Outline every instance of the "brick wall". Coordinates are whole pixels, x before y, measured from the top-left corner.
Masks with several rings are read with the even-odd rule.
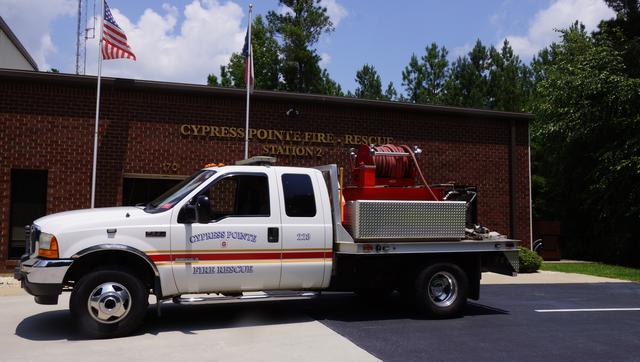
[[[519,115],[428,107],[391,105],[380,102],[348,102],[331,98],[256,92],[251,103],[251,128],[331,133],[344,142],[346,134],[393,137],[395,143],[421,146],[424,151],[419,161],[429,183],[455,182],[479,187],[478,218],[480,223],[505,234],[510,231],[509,158],[512,118],[516,118],[515,183],[515,237],[529,243],[530,229],[528,147],[528,125],[526,117]],[[232,163],[243,156],[243,138],[222,138],[184,135],[179,132],[182,124],[244,128],[245,101],[243,92],[149,82],[145,85],[131,80],[107,79],[103,82],[96,206],[115,206],[122,202],[123,173],[188,175],[210,162]],[[6,262],[9,233],[10,180],[11,169],[48,169],[47,213],[90,207],[90,198],[95,96],[95,79],[87,77],[0,71],[0,269],[12,266]],[[262,154],[263,146],[288,144],[317,147],[322,157],[277,156],[281,165],[309,166],[332,163],[348,168],[348,150],[353,145],[251,140],[250,155]],[[298,116],[287,116],[286,111],[293,108],[298,111]]]

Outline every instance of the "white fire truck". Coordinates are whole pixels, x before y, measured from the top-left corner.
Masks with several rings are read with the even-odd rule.
[[[39,304],[56,304],[62,291],[71,291],[70,306],[72,318],[85,333],[98,338],[125,336],[143,324],[151,293],[156,296],[158,310],[163,301],[185,304],[221,303],[314,297],[321,291],[351,291],[374,298],[397,291],[415,304],[417,312],[439,317],[447,317],[459,314],[467,299],[479,299],[481,272],[488,270],[509,275],[517,273],[517,242],[473,224],[469,218],[470,207],[476,198],[475,192],[452,185],[429,186],[420,172],[413,148],[388,145],[375,147],[364,145],[351,153],[351,184],[342,188],[341,171],[334,165],[312,168],[278,167],[259,157],[234,166],[209,165],[145,206],[104,208],[64,212],[46,216],[34,221],[30,228],[27,251],[14,275]]]

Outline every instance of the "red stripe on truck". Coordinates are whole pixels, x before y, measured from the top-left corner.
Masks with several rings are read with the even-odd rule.
[[[210,253],[198,254],[197,252],[191,253],[180,253],[174,254],[152,255],[148,256],[155,262],[170,261],[180,258],[198,258],[199,261],[222,260],[254,260],[277,259],[306,259],[331,258],[333,254],[332,252],[304,252],[302,251],[290,252],[286,252],[237,253]]]

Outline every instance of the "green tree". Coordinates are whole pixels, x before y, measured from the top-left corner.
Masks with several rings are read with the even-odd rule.
[[[320,57],[314,47],[323,33],[333,31],[333,26],[324,7],[320,6],[319,0],[282,0],[278,3],[288,11],[283,12],[269,11],[265,22],[262,16],[257,15],[252,24],[252,35],[255,85],[256,89],[279,90],[344,96],[339,84],[331,78],[326,69],[319,67]],[[227,65],[220,67],[220,86],[245,88],[245,58],[239,53],[233,53]]]
[[[281,73],[283,78],[285,90],[307,93],[318,93],[322,91],[323,83],[322,71],[319,65],[320,57],[314,47],[323,33],[332,32],[334,28],[325,8],[320,5],[320,0],[279,0],[279,5],[284,7],[288,10],[283,12],[269,11],[267,17],[270,30],[280,38],[281,50]]]
[[[617,13],[615,18],[602,21],[594,35],[596,41],[609,43],[611,47],[618,51],[622,55],[628,74],[635,78],[640,77],[640,0],[605,0],[608,6],[612,8]]]
[[[406,92],[408,101],[414,103],[422,103],[424,96],[424,83],[425,79],[424,68],[415,54],[412,54],[409,63],[402,72],[402,84]]]
[[[207,78],[207,85],[212,86],[219,86],[219,83],[216,75],[212,73],[213,74],[209,74]]]
[[[233,81],[231,76],[228,70],[227,66],[222,65],[221,67],[220,65],[220,85],[223,87],[232,87],[233,85]]]
[[[384,98],[382,88],[382,82],[380,77],[373,65],[365,64],[361,69],[357,71],[355,79],[358,85],[355,91],[355,96],[358,98],[373,99],[378,100]]]
[[[502,47],[500,51],[493,47],[490,48],[489,53],[490,64],[489,71],[489,78],[487,90],[488,102],[488,107],[491,109],[507,111],[524,111],[531,94],[533,84],[532,81],[533,75],[531,69],[521,62],[518,56],[514,54],[513,50],[508,41],[504,40]]]
[[[279,72],[280,68],[279,49],[279,45],[273,32],[264,23],[262,16],[257,15],[252,24],[252,44],[254,67],[254,85],[256,89],[275,90],[279,88]],[[221,82],[223,86],[231,86],[242,88],[246,87],[245,76],[245,59],[243,55],[239,53],[233,53],[228,64],[224,70],[229,73],[224,77],[221,70]]]
[[[440,49],[436,43],[432,43],[430,46],[425,48],[425,55],[422,56],[423,65],[424,83],[425,81],[423,96],[421,100],[422,102],[432,104],[440,104],[443,102],[444,92],[444,87],[447,77],[447,70],[449,63],[447,59],[448,51],[443,45]]]
[[[238,88],[246,88],[245,75],[245,58],[242,54],[238,53],[233,53],[230,57],[229,63],[226,65],[225,70],[227,73],[228,82],[232,86]],[[256,67],[254,61],[254,72]],[[221,74],[221,79],[225,79]],[[257,78],[256,81],[256,88],[258,88],[257,85]],[[256,47],[254,43],[254,50]]]
[[[388,100],[393,101],[398,99],[398,94],[393,84],[393,82],[389,82],[389,83],[385,91],[384,98],[384,99]]]
[[[320,91],[322,94],[334,96],[345,96],[339,84],[331,78],[327,70],[323,68],[322,75],[322,82],[320,87]]]
[[[532,126],[534,152],[534,173],[542,178],[544,188],[538,190],[533,199],[543,198],[545,210],[537,213],[544,217],[562,220],[565,237],[562,251],[566,257],[593,259],[640,266],[640,245],[637,241],[636,228],[640,220],[640,80],[628,75],[624,54],[609,42],[598,42],[597,37],[587,34],[584,27],[576,23],[569,29],[561,32],[563,38],[539,56],[536,72],[541,79],[537,84],[532,109],[537,116]]]
[[[489,52],[478,38],[475,45],[468,55],[463,57],[458,57],[451,67],[449,76],[445,84],[445,95],[444,100],[445,104],[457,106],[476,108],[488,108],[490,105],[487,94],[489,79]]]

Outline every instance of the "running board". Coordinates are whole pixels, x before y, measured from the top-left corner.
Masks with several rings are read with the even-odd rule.
[[[187,297],[178,296],[173,298],[173,303],[187,305],[217,304],[234,303],[239,303],[263,301],[284,300],[294,300],[311,299],[316,297],[320,294],[317,292],[266,292],[258,294],[252,294],[236,296],[223,296],[225,295],[210,297],[199,296]]]

